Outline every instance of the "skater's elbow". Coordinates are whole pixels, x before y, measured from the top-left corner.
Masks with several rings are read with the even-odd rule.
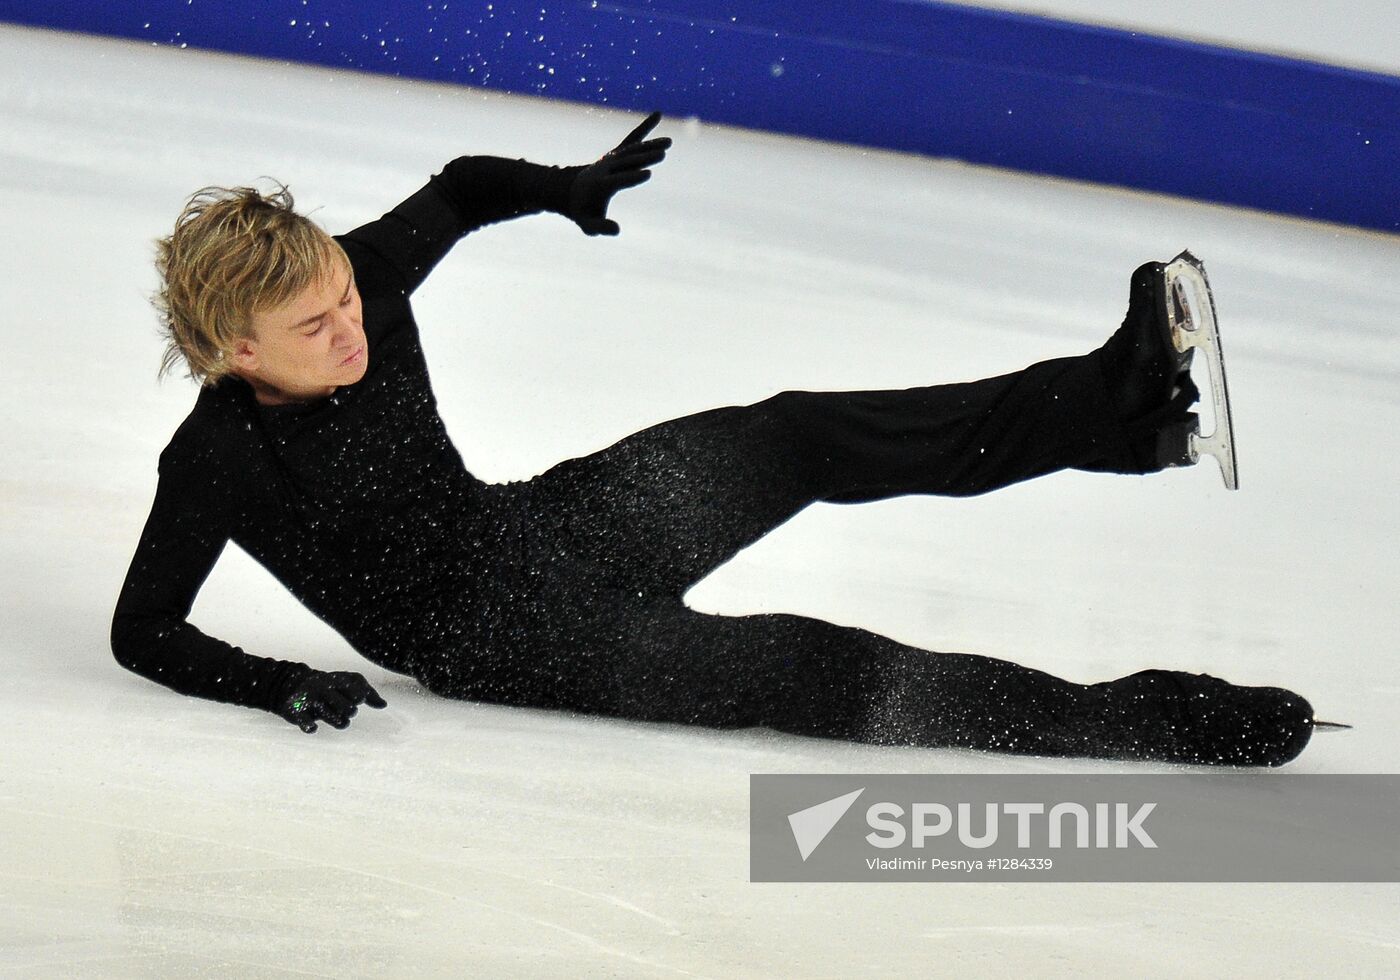
[[[118,664],[129,670],[133,669],[135,647],[130,618],[118,609],[113,615],[109,632],[109,642],[111,653]]]
[[[126,669],[139,673],[145,652],[149,650],[153,641],[159,637],[159,631],[148,618],[119,609],[113,615],[109,633],[109,643],[111,652],[116,662]]]

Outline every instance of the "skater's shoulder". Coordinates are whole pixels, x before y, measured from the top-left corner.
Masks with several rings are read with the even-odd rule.
[[[248,409],[252,391],[240,391],[247,384],[236,377],[227,377],[216,383],[202,386],[191,410],[175,430],[160,457],[162,470],[171,467],[208,464],[238,456],[237,445],[246,441],[254,430],[254,421]]]
[[[409,293],[402,271],[387,255],[392,249],[376,239],[375,225],[370,225],[333,237],[340,245],[350,263],[356,286],[363,299],[368,302],[383,296],[401,299]]]
[[[355,229],[354,231],[331,236],[341,247],[350,264],[358,287],[363,288],[363,280],[367,272],[371,272],[375,263],[380,257],[371,242],[367,240],[361,229]]]

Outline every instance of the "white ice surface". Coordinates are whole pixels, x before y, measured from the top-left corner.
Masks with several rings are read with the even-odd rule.
[[[1152,772],[1171,768],[859,746],[755,731],[728,733],[448,702],[367,664],[232,546],[201,593],[192,620],[251,652],[366,672],[391,705],[308,737],[272,715],[179,696],[119,668],[106,645],[110,612],[154,490],[156,455],[194,400],[191,382],[154,380],[161,347],[145,297],[155,284],[150,250],[194,188],[277,176],[334,232],[375,217],[464,151],[583,163],[615,143],[638,115],[127,43],[0,29],[1,503],[0,974],[7,976],[617,976],[1112,975],[1392,975],[1400,970],[1399,889],[1364,885],[773,885],[747,882],[750,772]],[[675,148],[652,182],[617,199],[620,239],[590,239],[550,215],[492,227],[460,243],[416,300],[443,413],[470,467],[486,480],[520,479],[668,417],[794,388],[899,387],[980,377],[1097,346],[1121,320],[1131,269],[1189,246],[1206,260],[1215,287],[1237,407],[1242,491],[1225,492],[1213,464],[1147,478],[1065,473],[973,500],[919,498],[809,509],[695,588],[690,603],[711,612],[791,611],[869,628],[924,647],[1000,655],[1088,682],[1158,665],[1295,688],[1355,731],[1317,738],[1291,772],[1400,772],[1400,680],[1395,669],[1400,398],[1400,239],[1176,200],[669,120]]]
[[[1391,0],[1227,0],[1174,0],[1150,4],[1139,0],[967,0],[969,6],[987,7],[1167,36],[1391,74],[1400,76],[1400,5]]]

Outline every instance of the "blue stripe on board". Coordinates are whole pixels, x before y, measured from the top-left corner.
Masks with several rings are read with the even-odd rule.
[[[0,0],[0,19],[547,96],[676,115],[1121,185],[1394,231],[1400,228],[1400,78],[1018,14],[919,0],[715,2],[711,0],[537,0],[533,3],[406,0],[151,0],[133,6],[85,0]]]

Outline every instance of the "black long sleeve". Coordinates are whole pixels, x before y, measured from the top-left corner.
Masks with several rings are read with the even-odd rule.
[[[567,215],[570,186],[582,167],[555,167],[491,156],[463,156],[452,161],[423,187],[377,221],[342,237],[342,243],[351,242],[374,248],[383,260],[398,273],[403,291],[411,295],[459,238],[488,224],[545,211]]]
[[[452,641],[454,618],[471,596],[472,559],[464,550],[482,535],[470,529],[473,499],[483,485],[467,472],[438,415],[408,296],[462,236],[489,223],[544,210],[566,213],[569,186],[578,168],[555,168],[491,157],[461,157],[382,218],[337,237],[352,262],[363,305],[369,360],[364,378],[313,404],[271,407],[258,405],[248,384],[233,376],[202,389],[193,409],[160,457],[158,490],[118,599],[111,630],[112,653],[122,666],[184,694],[271,710],[279,688],[313,670],[306,663],[255,656],[199,630],[187,621],[195,597],[230,539],[271,572],[307,608],[342,634],[359,652],[387,669],[413,674],[417,656]]]
[[[199,472],[198,464],[213,461],[208,455],[180,454],[174,441],[161,456],[156,496],[120,594],[111,627],[111,644],[116,659],[126,668],[183,694],[269,710],[279,687],[310,672],[308,664],[259,658],[204,633],[187,621],[193,602],[230,537],[225,518],[232,508],[212,497],[211,471]]]

